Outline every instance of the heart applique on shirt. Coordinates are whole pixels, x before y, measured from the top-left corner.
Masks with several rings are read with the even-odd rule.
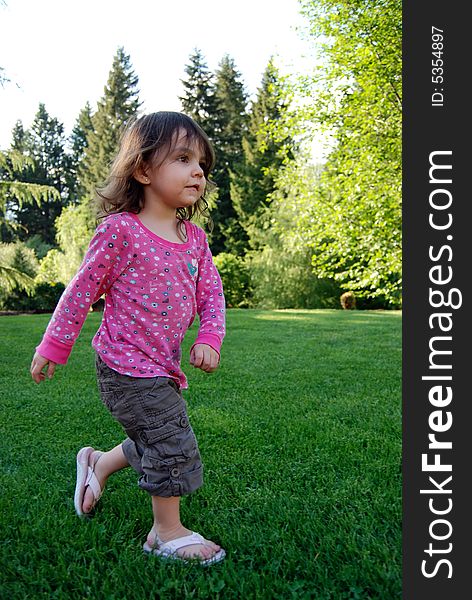
[[[197,267],[192,265],[191,263],[187,263],[188,268],[191,275],[194,276],[197,271]]]

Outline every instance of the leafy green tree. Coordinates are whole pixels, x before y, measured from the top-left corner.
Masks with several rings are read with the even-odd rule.
[[[279,127],[288,109],[287,92],[272,57],[263,74],[261,83],[256,96],[249,109],[249,121],[247,130],[242,141],[242,160],[235,162],[234,167],[230,169],[231,181],[231,197],[240,223],[244,229],[245,236],[240,239],[238,251],[242,254],[249,246],[249,230],[257,221],[261,212],[268,204],[275,187],[275,181],[284,161],[293,157],[294,140],[287,136],[283,139],[273,135],[273,129]]]
[[[313,75],[299,76],[298,89],[308,101],[298,112],[298,119],[307,127],[323,128],[333,135],[335,143],[326,163],[319,187],[313,192],[314,200],[301,225],[306,243],[312,249],[313,267],[319,276],[334,277],[344,289],[355,290],[356,296],[383,298],[393,307],[401,303],[401,38],[402,8],[400,0],[357,0],[350,2],[338,0],[301,0],[302,12],[307,17],[310,36],[317,41],[323,60]]]
[[[86,193],[89,199],[93,197],[96,186],[101,185],[106,179],[110,165],[118,149],[120,136],[124,128],[136,115],[141,104],[138,97],[138,78],[133,69],[129,56],[121,46],[115,55],[103,96],[98,103],[97,109],[92,118],[93,129],[89,129],[87,124],[85,152],[79,166],[79,184]]]
[[[185,78],[181,80],[184,92],[183,96],[179,96],[183,112],[195,120],[202,128],[213,143],[215,139],[216,117],[216,104],[214,75],[209,71],[205,57],[199,49],[194,49],[185,68]],[[217,206],[218,190],[214,189],[207,197],[209,210],[213,217]],[[212,236],[209,231],[209,242],[213,252]],[[203,221],[199,224],[204,227],[207,221]]]
[[[311,266],[311,252],[302,225],[306,222],[314,200],[312,191],[318,187],[320,178],[320,168],[309,164],[308,157],[300,153],[296,160],[292,160],[281,169],[277,177],[276,186],[266,206],[260,210],[258,220],[251,226],[250,235],[254,249],[247,252],[245,259],[251,276],[252,301],[255,306],[266,308],[339,308],[340,287],[333,279],[320,276]]]
[[[83,202],[78,205],[71,205],[65,208],[56,221],[56,237],[59,248],[51,249],[41,261],[36,279],[37,282],[54,284],[60,282],[67,285],[81,264],[92,235],[96,222],[91,212],[88,204]]]

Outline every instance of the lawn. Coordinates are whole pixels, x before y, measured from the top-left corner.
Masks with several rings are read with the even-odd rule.
[[[10,600],[45,599],[131,600],[204,598],[219,599],[396,599],[401,597],[401,312],[379,311],[305,310],[228,310],[228,333],[223,345],[221,367],[213,374],[204,373],[188,365],[188,350],[197,333],[196,323],[187,334],[183,350],[183,365],[190,381],[185,396],[205,467],[205,485],[182,501],[182,523],[224,546],[228,555],[223,563],[206,568],[197,565],[163,564],[157,558],[144,556],[140,547],[152,523],[150,500],[136,485],[137,475],[129,468],[111,477],[93,519],[79,519],[74,513],[75,453],[85,444],[108,450],[122,439],[121,430],[100,402],[95,380],[94,355],[90,342],[102,315],[90,314],[67,366],[58,368],[54,379],[36,386],[28,373],[32,355],[51,315],[0,316],[1,463],[1,558],[0,597]]]

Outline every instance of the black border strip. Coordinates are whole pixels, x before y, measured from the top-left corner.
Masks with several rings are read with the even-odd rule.
[[[470,285],[472,252],[467,241],[472,238],[471,194],[468,188],[472,138],[470,125],[472,105],[466,91],[470,84],[469,52],[470,26],[464,14],[464,3],[406,0],[403,7],[404,122],[403,137],[404,176],[403,203],[404,260],[403,355],[403,486],[404,510],[403,533],[403,597],[408,600],[463,599],[471,594],[468,583],[472,568],[469,482],[472,478],[470,439],[472,443],[472,395],[466,377],[472,373],[470,342],[472,333],[469,297],[466,292]],[[444,46],[432,46],[440,41]]]

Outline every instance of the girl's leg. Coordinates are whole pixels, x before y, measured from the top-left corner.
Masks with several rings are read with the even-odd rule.
[[[124,455],[121,443],[111,450],[107,452],[100,453],[96,451],[91,454],[89,464],[93,465],[95,460],[94,472],[102,490],[106,482],[106,481],[111,474],[130,465]],[[94,496],[92,491],[88,486],[85,491],[82,509],[84,513],[90,512],[94,501]],[[99,454],[99,458],[97,460],[97,454]]]
[[[148,543],[151,547],[155,545],[156,539],[156,534],[164,542],[168,541],[191,534],[193,532],[186,528],[181,524],[180,517],[180,497],[176,496],[170,497],[164,497],[152,496],[152,503],[154,518],[154,523],[153,527],[148,535]],[[183,548],[178,551],[178,555],[185,557],[196,557],[206,559],[215,555],[218,550],[220,550],[220,546],[206,539],[206,544],[197,544],[188,546]]]

